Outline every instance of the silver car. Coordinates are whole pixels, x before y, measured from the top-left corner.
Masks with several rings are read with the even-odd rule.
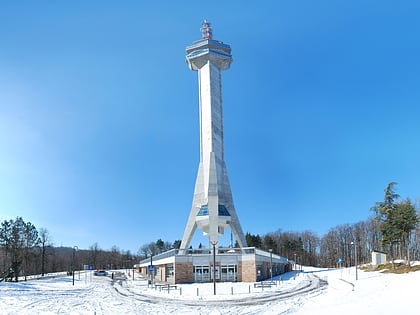
[[[103,270],[95,270],[94,273],[95,276],[106,276],[108,275],[107,271]]]

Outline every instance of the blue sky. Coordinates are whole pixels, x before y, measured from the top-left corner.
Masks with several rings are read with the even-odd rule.
[[[197,76],[185,63],[185,47],[200,37],[199,28],[204,17],[213,22],[214,38],[231,45],[234,61],[230,69],[222,74],[225,133],[225,156],[237,211],[244,231],[261,234],[279,229],[286,231],[312,230],[321,236],[336,225],[364,220],[370,215],[369,208],[382,198],[387,182],[396,181],[399,194],[414,200],[420,197],[420,106],[420,44],[420,1],[309,1],[179,1],[36,1],[1,1],[0,7],[0,220],[11,219],[19,216],[49,230],[56,245],[87,247],[96,242],[105,250],[114,245],[136,252],[141,245],[161,238],[167,241],[181,239],[190,209],[199,158],[199,134]],[[202,241],[197,232],[193,244]]]

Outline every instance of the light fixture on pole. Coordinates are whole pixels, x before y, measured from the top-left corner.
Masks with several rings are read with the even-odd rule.
[[[74,246],[73,248],[72,263],[72,283],[74,287],[74,281],[75,265],[74,267],[75,263],[75,254],[77,249],[78,251],[78,246]]]
[[[349,243],[353,246],[354,246],[354,254],[355,258],[354,256],[355,266],[355,274],[356,280],[358,280],[357,265],[358,265],[357,256],[357,247],[355,242],[354,242]]]
[[[150,273],[151,273],[150,277],[151,281],[150,279],[150,284],[153,285],[154,275],[153,259],[152,256],[153,258],[153,253],[151,250],[150,255]]]
[[[270,278],[271,282],[273,280],[272,277],[273,279],[272,268],[272,253],[273,249],[269,249],[270,255]]]
[[[216,246],[218,242],[216,241],[212,241],[211,244],[213,247],[213,277],[214,295],[216,295]]]

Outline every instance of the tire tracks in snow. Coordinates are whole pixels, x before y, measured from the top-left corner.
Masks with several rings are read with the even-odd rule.
[[[156,305],[179,305],[196,307],[205,306],[245,306],[264,304],[275,301],[276,302],[305,295],[323,290],[328,284],[327,282],[314,275],[310,275],[310,279],[302,281],[299,285],[285,291],[266,294],[262,296],[256,296],[254,295],[243,298],[231,299],[205,300],[170,299],[172,298],[163,299],[160,295],[159,297],[135,292],[126,287],[124,288],[120,282],[117,287],[115,282],[112,283],[113,288],[118,295],[128,298],[133,298],[138,301]]]

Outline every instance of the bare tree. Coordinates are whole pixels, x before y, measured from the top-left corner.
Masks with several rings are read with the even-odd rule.
[[[49,231],[45,228],[40,228],[39,233],[39,242],[41,249],[41,275],[44,276],[45,272],[45,266],[47,259],[47,248],[52,245]]]

